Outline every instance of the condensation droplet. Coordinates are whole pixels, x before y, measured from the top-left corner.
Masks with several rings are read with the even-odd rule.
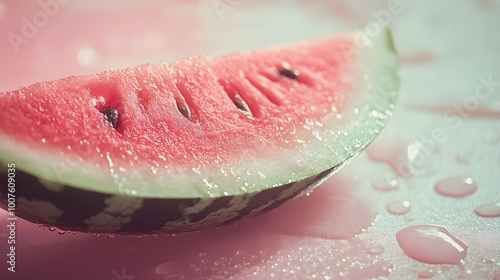
[[[440,194],[444,196],[455,197],[463,197],[474,193],[477,189],[477,185],[473,179],[469,177],[454,177],[450,178],[444,179],[436,183],[434,187],[436,191]]]
[[[425,270],[421,271],[418,272],[418,277],[421,278],[425,278],[425,279],[433,277],[436,273],[434,270],[430,269],[429,270]]]
[[[178,261],[168,261],[161,264],[156,267],[155,272],[160,275],[164,276],[163,280],[164,279],[173,280],[180,280],[185,279],[185,275],[182,271],[182,265],[183,264]]]
[[[418,261],[431,264],[461,264],[463,259],[467,256],[468,247],[464,243],[450,233],[445,227],[434,225],[414,225],[400,230],[396,235],[397,242],[407,256]]]
[[[376,242],[375,243],[369,244],[367,247],[367,252],[372,255],[378,255],[382,254],[385,250],[385,249],[380,243]]]
[[[500,133],[494,133],[490,134],[486,134],[484,137],[484,142],[488,144],[496,144],[500,143]]]
[[[389,213],[397,215],[403,215],[407,213],[411,210],[411,206],[409,201],[403,200],[397,200],[387,204],[386,208]]]
[[[496,202],[482,205],[476,208],[474,211],[478,216],[485,217],[500,217],[500,201],[498,202]]]
[[[49,229],[51,231],[57,231],[60,235],[61,233],[61,235],[65,233],[65,231],[54,226],[50,226]]]
[[[381,180],[376,180],[372,182],[372,187],[380,191],[393,191],[399,189],[399,181],[394,179],[389,180],[383,179],[379,179]]]

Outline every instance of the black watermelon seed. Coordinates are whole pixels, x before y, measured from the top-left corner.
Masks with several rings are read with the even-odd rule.
[[[186,119],[191,120],[191,114],[190,110],[188,106],[184,104],[180,105],[182,104],[177,103],[177,106],[178,110]]]
[[[233,101],[234,105],[240,110],[247,114],[249,114],[251,113],[249,108],[247,104],[244,100],[240,99],[236,99],[234,100]]]
[[[112,127],[116,129],[118,127],[119,119],[119,112],[116,108],[110,107],[106,107],[108,108],[104,108],[101,112],[106,118],[106,119],[110,124]]]
[[[279,72],[279,74],[288,78],[292,79],[296,79],[300,76],[300,72],[299,70],[285,69],[280,69]]]

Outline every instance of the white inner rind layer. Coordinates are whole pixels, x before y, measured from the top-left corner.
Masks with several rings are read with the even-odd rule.
[[[353,74],[347,82],[353,86],[349,106],[339,115],[333,109],[330,115],[325,116],[320,126],[313,125],[297,130],[297,138],[304,142],[300,148],[294,150],[273,148],[267,155],[248,156],[230,164],[197,167],[171,166],[165,170],[160,170],[155,174],[146,168],[127,168],[127,172],[119,172],[119,166],[113,166],[111,156],[109,166],[97,166],[68,153],[35,149],[4,134],[0,134],[0,162],[14,162],[17,168],[47,181],[91,191],[113,194],[157,198],[202,198],[228,196],[252,193],[304,179],[351,159],[369,144],[383,128],[391,116],[397,95],[399,80],[397,73],[398,63],[390,32],[385,29],[372,39],[373,44],[369,46],[356,46],[353,33],[349,34],[353,39],[352,51],[340,55],[349,55],[352,69],[345,70]]]

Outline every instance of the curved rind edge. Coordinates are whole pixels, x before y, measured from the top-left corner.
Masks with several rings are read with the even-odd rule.
[[[16,182],[24,187],[16,189],[17,206],[15,211],[15,215],[29,221],[47,226],[54,226],[62,230],[97,233],[139,234],[156,233],[175,233],[197,231],[220,226],[237,221],[240,221],[271,210],[303,194],[308,192],[339,171],[346,164],[342,164],[305,179],[263,191],[249,194],[214,198],[168,199],[142,198],[130,196],[115,196],[44,182],[33,176],[22,171],[16,172]],[[7,210],[7,196],[2,196],[0,203],[1,208]],[[7,173],[1,173],[0,179],[7,182]]]

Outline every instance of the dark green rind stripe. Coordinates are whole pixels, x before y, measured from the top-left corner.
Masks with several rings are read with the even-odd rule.
[[[175,233],[200,230],[219,226],[254,216],[273,209],[309,190],[338,171],[339,165],[319,174],[299,181],[251,194],[213,198],[173,199],[142,198],[127,196],[113,196],[101,193],[88,191],[68,186],[61,187],[55,190],[48,188],[35,177],[22,171],[16,171],[16,215],[31,222],[57,227],[63,230],[68,230],[86,232],[104,232],[126,234],[169,233]],[[7,209],[6,188],[0,188],[1,207]],[[0,181],[7,182],[7,174],[0,174]]]

